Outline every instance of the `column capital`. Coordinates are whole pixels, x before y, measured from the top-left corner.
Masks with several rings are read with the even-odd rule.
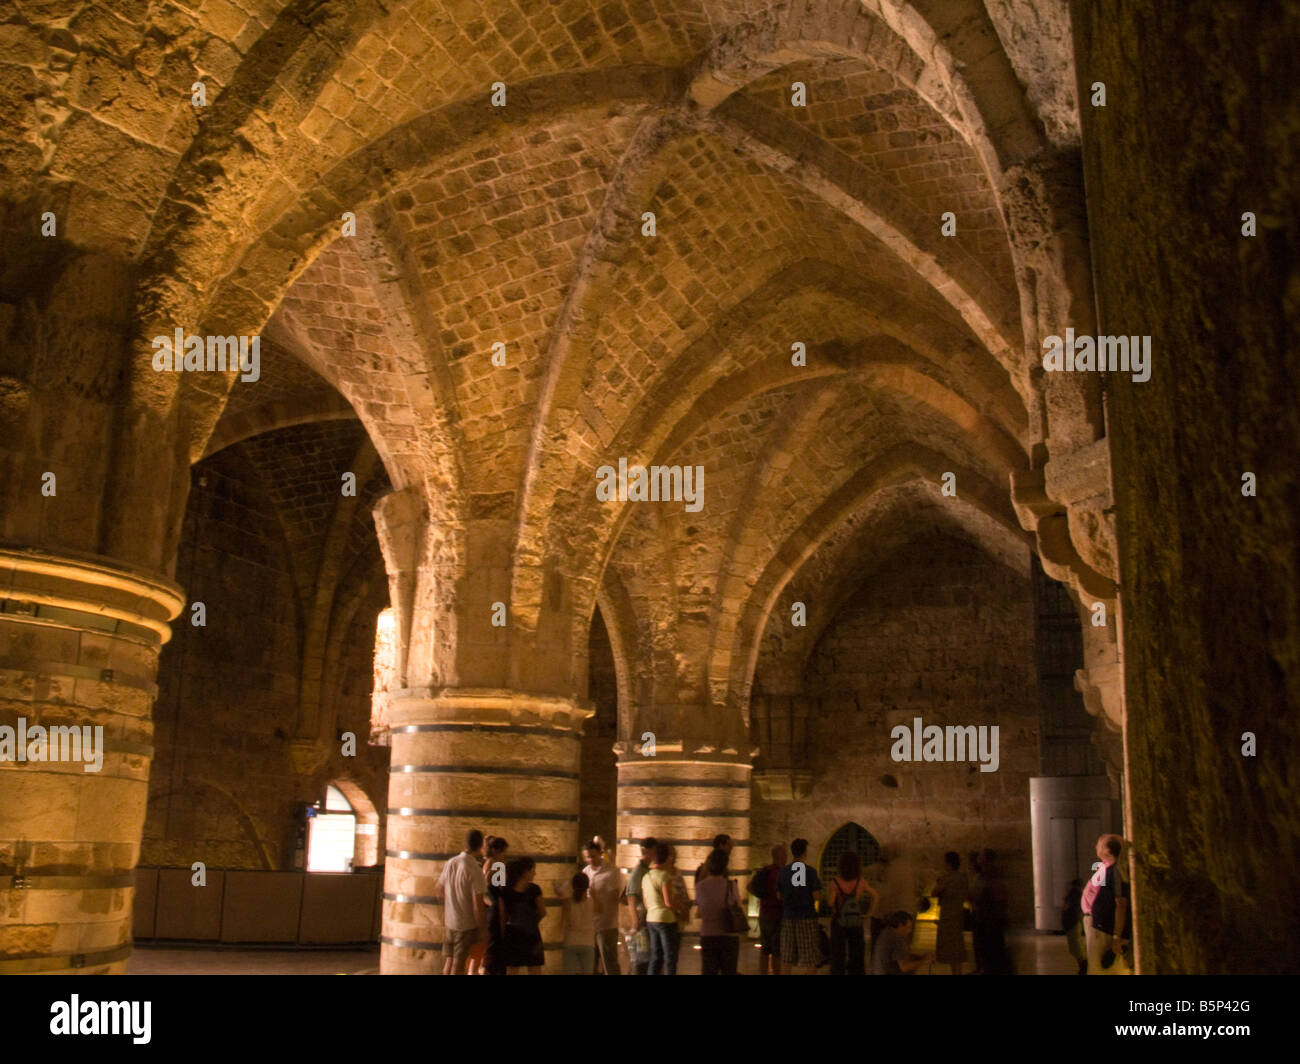
[[[999,192],[1014,251],[1023,256],[1035,255],[1061,240],[1086,243],[1087,229],[1082,157],[1079,148],[1066,148],[1045,150],[1007,167],[999,184]]]
[[[812,795],[813,775],[811,770],[779,767],[756,771],[754,775],[754,784],[760,795],[766,801],[794,801],[807,800]]]
[[[595,712],[594,705],[586,700],[554,695],[533,694],[505,689],[439,687],[435,688],[406,688],[390,692],[390,730],[396,733],[406,727],[427,724],[512,725],[535,725],[579,731],[583,722]]]
[[[618,768],[646,765],[722,765],[752,770],[752,759],[758,754],[758,748],[747,745],[742,749],[725,745],[703,743],[688,739],[669,739],[655,737],[655,755],[646,757],[640,752],[642,744],[639,740],[623,740],[614,744],[613,749],[618,758]]]
[[[158,644],[167,642],[171,634],[169,622],[180,613],[187,599],[180,586],[156,573],[143,571],[102,556],[72,552],[50,552],[42,549],[0,544],[0,598],[24,607],[7,611],[38,616],[42,607],[86,614],[100,620],[94,627],[103,627],[103,618],[120,622],[121,634],[128,635],[135,629],[143,639],[151,633]]]

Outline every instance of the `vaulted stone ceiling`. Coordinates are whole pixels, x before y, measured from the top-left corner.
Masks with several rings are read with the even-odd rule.
[[[22,147],[5,174],[13,189],[49,200],[80,247],[132,259],[137,273],[129,389],[115,472],[125,510],[148,489],[128,476],[165,428],[188,461],[259,432],[356,411],[391,481],[434,531],[407,566],[428,573],[412,600],[448,639],[420,675],[467,679],[456,649],[494,601],[509,602],[512,629],[496,683],[519,677],[518,655],[545,651],[575,664],[534,683],[556,691],[580,688],[590,619],[599,598],[615,644],[661,678],[641,696],[659,704],[729,704],[739,725],[757,643],[778,593],[819,549],[891,492],[904,512],[924,496],[979,543],[1032,543],[1018,528],[1007,484],[1050,435],[1091,439],[1089,399],[1046,388],[1028,353],[1059,288],[1046,292],[1025,218],[1008,223],[1006,199],[1030,200],[1038,164],[1077,142],[1069,53],[1052,35],[1068,24],[1063,6],[968,0],[758,3],[737,0],[511,3],[216,3],[27,9],[6,29],[10,62],[20,50],[31,109],[15,117]],[[267,382],[149,373],[146,338],[174,329],[264,336]],[[619,461],[703,466],[704,513],[598,503],[594,470]],[[160,528],[164,563],[178,528],[185,488],[177,476]],[[958,500],[895,492],[905,482],[933,488],[945,471],[957,474]],[[192,105],[193,82],[204,82],[207,106]],[[805,345],[807,365],[792,365],[792,344]]]
[[[193,462],[309,422],[359,417],[393,490],[376,508],[391,592],[401,605],[405,681],[523,691],[486,714],[534,704],[563,718],[581,690],[594,603],[606,620],[628,720],[708,702],[738,745],[752,661],[795,594],[824,611],[898,538],[925,528],[977,542],[1011,564],[1024,544],[1038,551],[1044,571],[1114,617],[1122,555],[1129,656],[1128,794],[1151,830],[1137,884],[1156,968],[1286,969],[1276,917],[1296,893],[1275,859],[1289,838],[1286,772],[1225,757],[1256,709],[1294,705],[1294,509],[1239,494],[1244,470],[1290,500],[1288,306],[1283,291],[1294,270],[1294,182],[1287,179],[1295,16],[1277,5],[1210,5],[1201,24],[1159,3],[1096,4],[1061,0],[193,0],[13,0],[0,18],[0,539],[58,559],[60,590],[97,611],[121,596],[99,590],[99,562],[133,572],[134,611],[160,639],[185,600],[173,577]],[[1111,374],[1105,412],[1098,380],[1038,370],[1042,339],[1065,331],[1146,333],[1200,361],[1140,384]],[[594,503],[592,464],[618,458],[706,465],[706,514]],[[150,340],[173,331],[263,337],[266,381],[153,372]],[[1090,709],[1117,724],[1125,715],[1115,626],[1088,627],[1079,684]],[[1174,789],[1188,777],[1219,782],[1197,812]],[[1096,80],[1126,87],[1097,108],[1075,93]],[[486,625],[494,601],[510,603],[508,630]],[[957,473],[957,497],[935,494],[943,472]],[[1257,238],[1238,228],[1243,210],[1259,217]],[[807,366],[789,363],[793,342],[807,344]],[[656,212],[657,236],[641,236],[643,212]],[[490,344],[501,341],[508,365],[492,367]],[[798,80],[808,106],[788,103]]]

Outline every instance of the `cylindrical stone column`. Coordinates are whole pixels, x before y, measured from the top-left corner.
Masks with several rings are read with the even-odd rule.
[[[406,690],[394,691],[390,705],[391,762],[380,970],[386,974],[428,974],[442,971],[443,915],[434,888],[443,865],[463,849],[466,834],[473,828],[508,839],[508,857],[532,856],[549,914],[541,927],[548,973],[561,969],[560,902],[555,886],[578,869],[579,773],[582,723],[593,710],[568,699],[500,690]]]
[[[185,603],[181,590],[166,580],[120,567],[107,560],[0,547],[0,974],[53,973],[123,973],[130,953],[134,876],[144,825],[153,736],[152,710],[159,649],[170,636],[169,622]]]
[[[677,866],[693,895],[695,869],[708,857],[716,834],[729,834],[735,842],[729,864],[733,876],[744,878],[751,866],[749,833],[752,765],[747,754],[685,753],[678,744],[659,742],[654,756],[644,758],[632,744],[622,744],[618,766],[617,855],[619,868],[632,869],[640,858],[639,840],[650,835],[677,848]]]

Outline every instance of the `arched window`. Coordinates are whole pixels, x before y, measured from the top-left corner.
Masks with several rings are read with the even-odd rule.
[[[309,820],[307,872],[351,872],[354,855],[357,818],[348,800],[336,786],[328,785],[323,809]]]
[[[855,851],[859,856],[863,870],[879,859],[880,845],[866,829],[851,821],[838,829],[824,845],[819,863],[819,874],[824,884],[837,875],[841,856],[846,852]]]

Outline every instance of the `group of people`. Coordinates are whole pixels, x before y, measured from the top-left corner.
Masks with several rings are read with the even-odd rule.
[[[563,969],[566,974],[622,974],[619,956],[620,913],[625,902],[628,908],[629,952],[636,974],[675,974],[681,943],[680,931],[695,910],[701,921],[702,970],[706,974],[736,974],[740,934],[749,928],[739,891],[727,868],[733,843],[729,836],[718,835],[708,859],[696,869],[694,900],[676,866],[676,848],[649,837],[641,842],[642,859],[627,878],[607,860],[605,842],[597,837],[584,845],[585,866],[557,888],[563,948]],[[445,863],[435,889],[444,911],[444,974],[540,974],[545,961],[541,927],[549,912],[541,888],[535,883],[536,863],[531,857],[508,858],[508,840],[496,836],[485,839],[478,829],[468,832],[464,851]]]
[[[678,869],[676,847],[651,837],[641,840],[641,859],[628,878],[625,893],[632,929],[628,937],[629,954],[635,974],[676,974],[682,938],[681,933],[693,909],[698,912],[700,923],[701,974],[736,974],[739,957],[739,934],[749,927],[737,886],[727,872],[733,841],[727,834],[716,835],[709,857],[695,871],[695,900],[690,899],[683,874]]]
[[[969,855],[974,881],[963,871],[960,854],[951,851],[944,855],[944,870],[930,892],[940,901],[935,951],[918,956],[911,948],[916,912],[928,909],[929,901],[920,897],[913,863],[896,849],[883,849],[878,860],[884,871],[877,886],[865,879],[860,856],[851,850],[840,857],[836,875],[825,890],[815,870],[803,863],[807,842],[799,838],[790,845],[794,861],[787,865],[785,847],[772,847],[772,863],[755,873],[748,891],[759,898],[760,974],[812,974],[820,959],[828,963],[832,975],[866,974],[868,955],[866,929],[870,929],[870,973],[884,975],[911,974],[936,961],[948,964],[953,974],[961,974],[967,958],[964,932],[972,929],[976,974],[1011,974],[1012,966],[1006,940],[1008,897],[993,850]],[[829,934],[823,944],[817,906],[829,920]]]
[[[910,950],[915,914],[929,905],[918,894],[913,866],[896,851],[881,851],[884,873],[877,885],[867,881],[859,853],[842,853],[835,875],[827,885],[807,859],[808,841],[802,838],[771,848],[771,862],[753,874],[743,892],[728,868],[734,840],[722,833],[714,838],[711,853],[694,872],[694,898],[688,891],[674,845],[651,838],[640,840],[641,859],[626,877],[610,862],[603,839],[595,838],[584,845],[585,866],[556,887],[565,973],[620,975],[620,916],[624,916],[628,955],[635,974],[677,974],[683,929],[698,916],[702,974],[737,974],[741,940],[750,929],[746,895],[758,899],[759,974],[811,974],[828,963],[831,974],[866,974],[869,963],[872,974],[906,975],[937,961],[960,975],[967,959],[964,932],[972,930],[976,974],[1013,974],[1007,940],[1008,894],[993,850],[970,854],[968,877],[959,854],[950,851],[932,891],[940,906],[934,953],[919,955]],[[447,862],[435,888],[444,905],[444,974],[540,974],[545,961],[541,927],[549,912],[532,857],[508,857],[508,841],[473,830],[467,836],[465,850]],[[1098,841],[1099,871],[1079,898],[1086,970],[1100,969],[1108,951],[1122,949],[1128,890],[1114,869],[1119,836],[1104,836]]]
[[[1009,894],[996,852],[990,849],[969,853],[970,877],[962,869],[960,855],[952,850],[944,855],[944,870],[935,883],[932,893],[939,903],[939,915],[934,960],[949,965],[952,974],[961,975],[966,959],[963,931],[971,930],[975,974],[1006,975],[1016,974],[1007,936],[1010,909]]]
[[[860,856],[854,851],[843,853],[836,873],[826,893],[817,870],[806,862],[808,841],[799,837],[790,844],[790,863],[784,846],[774,846],[771,851],[772,863],[757,871],[750,881],[748,891],[759,899],[760,974],[813,974],[823,961],[828,949],[831,974],[865,974],[866,939],[865,932],[868,920],[875,920],[880,904],[880,893],[863,877]],[[817,910],[823,899],[831,918],[827,944],[822,944],[823,933]],[[895,955],[882,952],[880,962],[888,974],[900,974],[909,968],[893,972]],[[899,930],[890,935],[900,941],[904,930],[900,923]]]
[[[690,901],[673,846],[649,837],[641,841],[641,860],[630,875],[625,893],[634,929],[629,935],[629,951],[636,974],[676,974],[682,929],[694,907],[700,919],[701,975],[736,975],[741,938],[749,932],[748,908],[728,867],[734,841],[726,834],[715,836],[709,858],[695,871],[695,900]],[[823,887],[816,869],[806,862],[808,841],[798,837],[790,844],[788,864],[785,846],[772,847],[772,863],[753,873],[745,892],[759,900],[760,974],[813,974],[825,961],[818,907],[823,898]],[[865,949],[864,926],[875,910],[878,896],[863,876],[857,853],[844,854],[828,897],[832,917],[830,943],[832,973],[841,974],[863,968]],[[913,969],[895,965],[895,952],[879,963],[891,974]],[[908,929],[899,923],[893,937],[900,941]]]
[[[486,839],[478,829],[468,832],[465,849],[445,864],[435,889],[444,909],[444,974],[540,974],[545,961],[541,925],[549,915],[541,887],[535,883],[536,862],[527,855],[508,859],[508,840],[495,835]],[[624,885],[620,871],[607,862],[603,844],[594,839],[583,847],[587,865],[558,890],[563,928],[564,970],[570,974],[593,974],[598,962],[607,974],[620,974],[618,954],[619,904]]]

